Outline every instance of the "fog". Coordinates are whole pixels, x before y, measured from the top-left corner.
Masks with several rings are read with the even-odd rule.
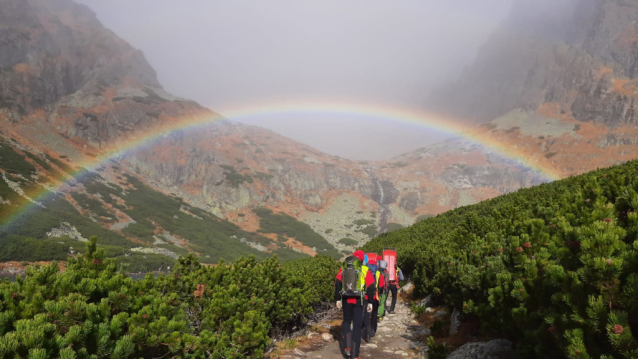
[[[472,63],[477,50],[510,9],[512,0],[406,0],[391,2],[384,0],[322,0],[318,1],[284,0],[253,1],[241,0],[216,1],[206,0],[80,0],[95,11],[104,25],[144,52],[166,90],[176,95],[194,100],[234,120],[265,127],[329,153],[352,159],[385,159],[445,138],[448,134],[367,114],[360,115],[299,111],[292,113],[260,113],[259,108],[310,103],[329,109],[335,104],[353,104],[364,109],[372,106],[407,111],[427,111],[422,107],[429,92],[456,79],[464,68]],[[253,112],[251,116],[233,116],[244,111]]]

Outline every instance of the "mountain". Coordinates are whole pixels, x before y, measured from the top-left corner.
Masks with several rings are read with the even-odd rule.
[[[549,158],[552,166],[564,176],[579,174],[589,170],[619,163],[635,158],[637,154],[635,100],[638,93],[637,67],[638,61],[638,2],[622,0],[551,0],[529,1],[515,1],[511,13],[481,49],[473,66],[467,69],[458,82],[432,96],[432,105],[445,112],[478,124],[498,119],[494,133],[500,139],[524,148],[530,153],[543,153]]]
[[[89,9],[70,0],[0,0],[4,12],[0,17],[0,190],[0,238],[4,245],[2,260],[64,259],[75,243],[97,233],[111,256],[137,270],[169,266],[179,254],[194,253],[207,264],[249,253],[262,258],[276,252],[285,259],[317,254],[343,255],[381,232],[390,231],[445,211],[550,180],[532,167],[562,177],[635,158],[635,129],[629,120],[588,120],[577,114],[605,112],[610,98],[625,104],[631,96],[614,92],[621,82],[623,91],[632,87],[628,75],[619,65],[584,52],[585,44],[599,39],[628,26],[626,21],[608,19],[610,10],[630,16],[632,6],[613,1],[593,2],[575,11],[567,0],[545,20],[546,2],[517,1],[511,16],[484,47],[476,63],[455,86],[439,95],[449,103],[458,102],[457,113],[475,107],[475,125],[464,135],[382,162],[359,162],[331,156],[262,128],[234,123],[192,101],[178,98],[164,91],[143,54],[102,26]],[[532,33],[540,19],[561,25],[548,33],[563,37],[553,39]],[[607,65],[595,87],[587,76],[599,62]],[[544,61],[529,61],[531,40]],[[527,59],[506,71],[503,62],[510,58]],[[525,37],[507,29],[530,25]],[[531,85],[519,85],[519,76],[530,77]],[[534,68],[551,68],[551,76]],[[611,80],[611,88],[594,90]],[[592,31],[602,25],[601,36]],[[26,245],[38,250],[24,251]],[[554,59],[548,67],[545,58]],[[596,96],[605,98],[594,104]]]

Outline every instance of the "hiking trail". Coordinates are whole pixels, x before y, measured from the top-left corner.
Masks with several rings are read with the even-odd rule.
[[[429,330],[418,323],[412,315],[409,302],[399,298],[395,309],[395,314],[386,314],[385,318],[378,325],[376,336],[368,343],[362,340],[360,354],[361,358],[381,358],[386,359],[409,358],[427,358],[426,352],[425,337],[429,334]],[[270,358],[316,358],[333,359],[344,358],[342,345],[340,340],[341,336],[341,313],[336,311],[328,320],[318,326],[329,331],[323,333],[311,332],[306,335],[303,342],[299,342],[297,348],[285,351],[270,356]]]

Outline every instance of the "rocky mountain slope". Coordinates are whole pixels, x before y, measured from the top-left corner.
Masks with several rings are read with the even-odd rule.
[[[616,126],[635,123],[633,105],[635,94],[635,82],[638,54],[638,29],[635,22],[638,17],[638,2],[622,0],[548,0],[530,1],[515,1],[511,13],[482,47],[474,65],[468,69],[457,83],[435,96],[432,105],[441,104],[444,111],[479,123],[491,120],[516,109],[535,111],[544,105],[550,105],[556,114],[569,114],[574,118],[583,122],[591,121]]]
[[[193,102],[165,93],[143,54],[103,27],[89,9],[70,0],[0,0],[0,133],[1,221],[13,224],[0,237],[81,239],[97,233],[129,257],[133,247],[139,252],[169,257],[188,252],[198,253],[204,262],[241,253],[280,253],[291,258],[293,253],[345,253],[379,233],[412,224],[418,219],[545,181],[544,177],[516,159],[460,137],[406,154],[388,162],[357,162],[331,156],[261,128],[233,123]],[[517,1],[511,17],[484,47],[475,65],[442,99],[459,105],[457,113],[482,124],[468,131],[485,143],[498,142],[501,148],[511,148],[529,164],[566,176],[635,158],[636,136],[633,118],[633,49],[631,20],[636,6],[620,1],[587,0],[578,8],[572,0],[559,3]],[[19,231],[15,223],[26,223],[33,214],[16,221],[15,214],[32,200],[37,202],[45,188],[54,189],[59,205],[35,231]],[[192,128],[184,125],[195,121],[204,123]]]
[[[638,95],[636,67],[638,63],[638,3],[634,1],[616,0],[553,0],[527,1],[514,1],[511,13],[481,49],[473,66],[467,69],[458,82],[433,96],[430,101],[433,107],[471,123],[484,124],[478,129],[482,134],[489,133],[500,141],[526,153],[526,157],[537,158],[543,166],[551,168],[563,177],[578,174],[594,169],[624,162],[637,156],[635,100]]]

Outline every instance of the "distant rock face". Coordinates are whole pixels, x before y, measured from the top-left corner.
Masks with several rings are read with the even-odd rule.
[[[70,0],[0,0],[0,6],[3,10],[0,19],[0,117],[15,122],[24,122],[30,119],[47,122],[66,138],[79,137],[98,149],[103,149],[172,118],[196,114],[215,114],[191,102],[166,96],[156,78],[156,73],[141,53],[103,27],[91,10]]]
[[[512,343],[507,340],[501,339],[497,339],[484,343],[468,343],[462,346],[449,355],[446,359],[515,359],[516,357],[512,349]]]
[[[572,114],[578,121],[593,121],[610,125],[635,124],[634,101],[637,89],[635,80],[638,57],[638,28],[635,21],[638,16],[638,3],[631,1],[609,0],[543,0],[533,1],[519,0],[514,2],[511,13],[481,49],[474,65],[466,71],[458,82],[434,97],[433,106],[443,104],[440,109],[477,123],[488,121],[503,115],[515,109],[535,111],[544,104],[555,104],[557,114]]]

